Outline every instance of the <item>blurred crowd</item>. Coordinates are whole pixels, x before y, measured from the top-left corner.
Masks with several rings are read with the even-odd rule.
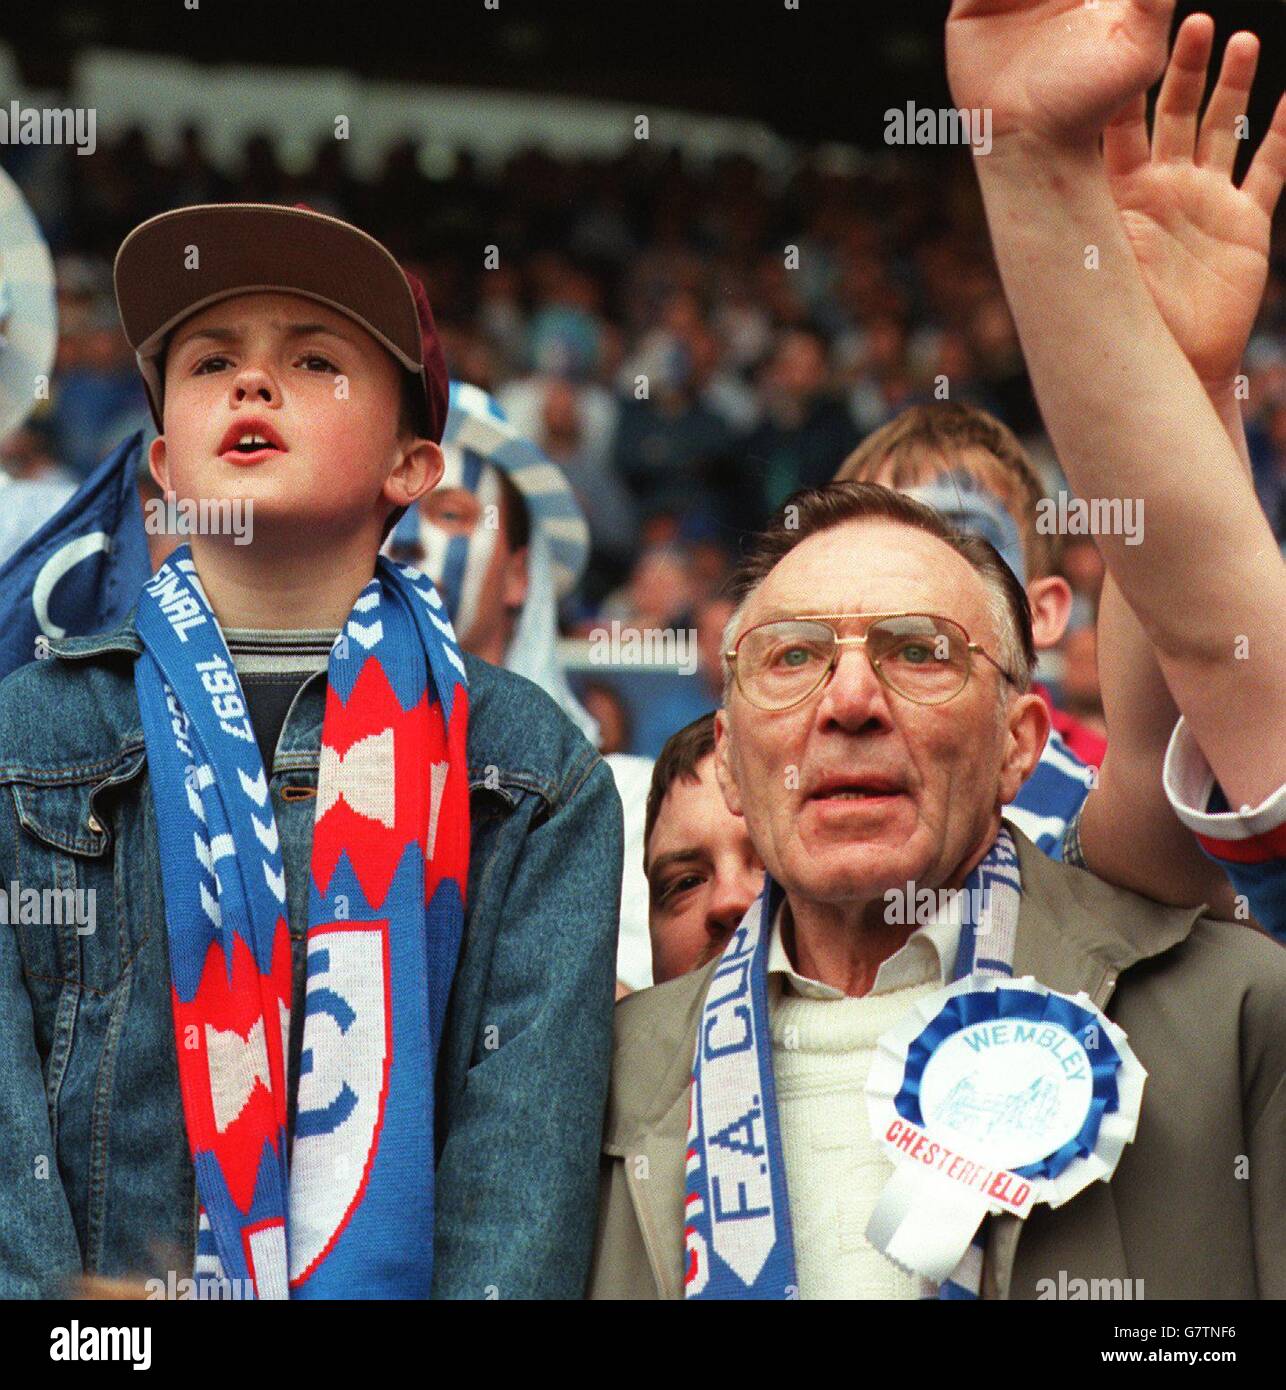
[[[646,627],[697,629],[716,657],[722,585],[744,530],[756,526],[797,487],[825,482],[857,441],[911,403],[947,397],[984,406],[1012,427],[1055,490],[1062,483],[1040,426],[1011,317],[1001,293],[967,156],[880,158],[859,169],[806,157],[784,181],[742,156],[698,165],[643,141],[613,160],[562,160],[527,150],[488,176],[463,152],[447,178],[429,179],[413,143],[390,148],[376,177],[362,181],[348,169],[343,141],[325,140],[304,172],[286,172],[269,137],[250,139],[234,178],[216,169],[192,127],[172,160],[159,160],[139,131],[100,144],[94,159],[50,150],[38,171],[12,170],[37,207],[57,261],[60,337],[50,399],[0,445],[4,469],[15,477],[77,481],[125,434],[148,423],[141,385],[117,322],[111,287],[111,260],[125,232],[148,215],[185,203],[225,199],[301,202],[366,226],[425,278],[454,376],[492,391],[516,425],[566,472],[588,516],[594,547],[589,571],[563,618],[570,634],[612,617]],[[1247,366],[1246,414],[1257,487],[1279,539],[1286,538],[1286,246],[1279,244]],[[1100,715],[1092,630],[1102,569],[1090,538],[1066,538],[1060,564],[1078,599],[1055,677],[1065,706],[1093,723]]]

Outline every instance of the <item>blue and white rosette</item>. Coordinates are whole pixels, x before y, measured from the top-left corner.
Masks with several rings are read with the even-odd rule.
[[[1146,1073],[1121,1030],[1082,993],[1072,997],[1052,991],[1030,977],[1014,980],[974,972],[916,1005],[908,1017],[879,1040],[865,1091],[872,1131],[894,1162],[894,1173],[879,1198],[867,1229],[868,1240],[899,1265],[939,1284],[950,1278],[987,1213],[1008,1212],[1025,1219],[1036,1203],[1061,1206],[1094,1181],[1111,1179],[1125,1147],[1136,1133]]]

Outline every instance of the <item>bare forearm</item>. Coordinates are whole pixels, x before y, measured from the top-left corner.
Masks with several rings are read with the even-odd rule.
[[[1243,414],[1234,387],[1225,389],[1211,390],[1210,397],[1225,431],[1233,445],[1242,468],[1243,477],[1253,486],[1253,476]]]
[[[1105,718],[1112,747],[1129,748],[1132,762],[1156,764],[1155,794],[1163,800],[1161,772],[1165,749],[1179,714],[1141,623],[1126,602],[1113,576],[1105,577],[1099,603],[1097,630],[1097,659]]]
[[[1080,842],[1085,863],[1091,872],[1108,882],[1172,906],[1193,907],[1205,903],[1214,916],[1229,920],[1245,918],[1238,910],[1236,891],[1218,865],[1201,854],[1191,833],[1152,797],[1136,800],[1130,795],[1132,772],[1112,763],[1113,751],[1109,745],[1098,787],[1090,792],[1081,813]]]
[[[1179,822],[1166,800],[1162,779],[1164,753],[1179,714],[1141,625],[1109,574],[1100,599],[1098,626],[1098,662],[1109,744],[1098,786],[1090,793],[1082,817],[1079,840],[1088,868],[1103,879],[1173,905],[1187,906],[1208,903],[1218,914],[1232,916],[1235,895],[1223,872],[1201,852],[1193,835]]]
[[[1144,542],[1131,545],[1124,534],[1096,535],[1108,567],[1155,650],[1166,682],[1229,796],[1240,803],[1260,801],[1286,776],[1286,747],[1247,738],[1249,730],[1286,727],[1286,636],[1279,616],[1286,608],[1286,571],[1229,431],[1241,422],[1214,405],[1164,323],[1142,280],[1095,150],[1026,149],[1013,143],[976,160],[998,260],[1047,427],[1069,480],[1082,498],[1144,502]]]
[[[1127,545],[1124,535],[1104,534],[1096,538],[1128,601],[1163,651],[1182,651],[1201,641],[1200,625],[1180,621],[1173,600],[1176,574],[1184,573],[1212,609],[1235,597],[1252,575],[1250,563],[1228,565],[1224,551],[1247,555],[1257,537],[1271,543],[1271,534],[1249,487],[1229,488],[1229,476],[1241,477],[1224,425],[1149,295],[1123,229],[1096,151],[1025,150],[1012,146],[976,160],[999,265],[1047,428],[1071,484],[1084,498],[1145,499],[1145,544]],[[1220,498],[1218,509],[1201,506],[1202,498]]]
[[[1089,869],[1105,880],[1179,907],[1207,903],[1218,916],[1233,917],[1236,895],[1221,868],[1201,852],[1192,833],[1178,821],[1164,794],[1162,774],[1165,752],[1179,714],[1146,634],[1109,572],[1100,597],[1097,630],[1098,668],[1110,743],[1099,784],[1087,801],[1080,826],[1080,844]],[[1241,410],[1231,382],[1208,390],[1214,407],[1249,476],[1250,464]]]

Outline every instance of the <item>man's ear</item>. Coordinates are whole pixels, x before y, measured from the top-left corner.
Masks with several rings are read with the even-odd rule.
[[[1012,802],[1021,787],[1035,769],[1048,737],[1051,724],[1048,708],[1039,694],[1029,693],[1012,698],[1007,711],[1004,754],[1001,768],[1000,805],[1005,806]]]
[[[715,739],[714,764],[716,779],[730,814],[737,816],[743,816],[741,797],[731,766],[731,748],[726,711],[721,709],[716,712],[714,726]]]
[[[163,435],[158,435],[151,441],[148,451],[149,470],[153,479],[164,495],[168,496],[173,490],[170,483],[166,442]]]
[[[1052,648],[1061,640],[1070,617],[1073,601],[1072,591],[1066,579],[1060,576],[1049,576],[1029,582],[1027,592],[1032,611],[1034,645],[1039,649]]]
[[[399,459],[385,481],[382,493],[385,500],[397,507],[405,507],[432,490],[440,482],[444,469],[444,458],[440,447],[431,440],[416,437],[402,447]]]

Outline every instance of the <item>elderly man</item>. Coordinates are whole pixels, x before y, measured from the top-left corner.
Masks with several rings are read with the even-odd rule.
[[[743,560],[726,651],[734,679],[717,722],[717,773],[730,811],[743,816],[769,879],[722,955],[702,969],[619,1003],[591,1297],[1051,1297],[1092,1278],[1133,1297],[1286,1297],[1286,1010],[1286,954],[1260,935],[1191,910],[1166,908],[1046,859],[1001,814],[1040,756],[1050,717],[1030,683],[1034,647],[1023,590],[986,541],[953,535],[929,508],[874,484],[841,483],[796,497]],[[1048,1044],[1060,1066],[1032,1054]]]

